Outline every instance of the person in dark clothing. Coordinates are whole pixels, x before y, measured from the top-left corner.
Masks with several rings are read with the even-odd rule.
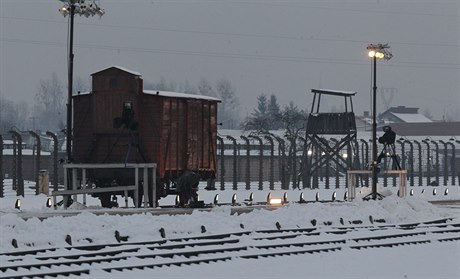
[[[390,126],[385,126],[381,129],[384,131],[384,135],[378,138],[379,143],[384,144],[394,144],[395,142],[396,137],[396,133],[392,130]]]
[[[378,142],[384,145],[382,151],[379,155],[377,159],[377,164],[380,164],[381,160],[389,153],[393,160],[394,169],[400,169],[399,163],[399,159],[397,157],[395,153],[395,148],[394,144],[396,139],[396,133],[392,130],[390,126],[384,126],[382,129],[384,132],[383,136],[379,137]],[[387,150],[387,147],[391,149]]]
[[[379,137],[378,142],[385,145],[382,151],[379,155],[377,159],[377,163],[378,165],[385,156],[386,158],[387,152],[386,147],[395,143],[396,133],[392,130],[390,126],[384,126],[382,129],[384,132],[383,136]]]
[[[200,180],[200,176],[196,173],[192,171],[188,170],[187,170],[178,178],[177,183],[176,192],[178,193],[180,200],[180,205],[183,207],[187,205],[191,199],[197,200],[197,196],[198,186]]]

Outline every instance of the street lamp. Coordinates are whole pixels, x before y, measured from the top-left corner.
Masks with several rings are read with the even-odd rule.
[[[389,50],[389,44],[369,44],[367,47],[369,57],[371,57],[373,65],[373,91],[372,128],[372,179],[372,194],[371,192],[372,199],[376,200],[378,196],[380,199],[384,197],[377,193],[377,139],[376,135],[377,125],[376,118],[377,112],[376,103],[377,83],[376,85],[377,76],[376,71],[377,59],[382,59],[389,60],[393,56]],[[368,198],[369,196],[365,197]]]
[[[74,56],[73,51],[73,40],[74,18],[74,14],[87,17],[97,15],[100,17],[106,13],[104,9],[100,8],[99,1],[97,0],[59,0],[65,4],[58,10],[64,17],[69,16],[69,30],[68,53],[68,89],[67,112],[66,145],[66,149],[67,159],[70,163],[71,159],[72,123],[72,99],[73,77],[73,60]]]

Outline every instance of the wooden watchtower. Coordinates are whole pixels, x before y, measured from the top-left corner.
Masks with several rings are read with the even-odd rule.
[[[347,170],[359,168],[359,161],[356,124],[353,108],[352,98],[357,92],[336,91],[319,89],[312,89],[310,93],[314,94],[311,110],[307,121],[305,142],[301,170],[301,174],[304,188],[312,188],[312,179],[316,188],[318,175],[325,175],[328,182],[329,175],[335,172],[345,176]],[[343,98],[345,103],[345,112],[333,113],[320,112],[320,108],[321,98],[325,96],[329,97],[333,96]]]

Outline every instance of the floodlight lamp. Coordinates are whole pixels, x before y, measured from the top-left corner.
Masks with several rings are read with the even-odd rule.
[[[52,202],[51,198],[48,198],[46,203],[46,207],[50,208],[52,206]]]
[[[178,195],[176,195],[175,200],[175,205],[178,206],[180,205],[180,196]]]
[[[379,59],[383,59],[385,56],[386,55],[382,52],[376,52],[375,55],[375,57]]]
[[[311,156],[312,154],[312,150],[308,150],[307,153],[308,156]]]
[[[268,201],[269,205],[282,205],[283,203],[283,199],[281,198],[270,198]]]
[[[21,204],[21,200],[20,199],[16,199],[15,206],[16,209],[20,210]]]
[[[232,205],[236,205],[237,201],[236,193],[234,193],[232,197]]]
[[[299,203],[301,203],[305,202],[304,198],[304,194],[303,191],[300,195],[299,199]]]
[[[369,57],[379,59],[384,59],[388,60],[392,58],[392,56],[393,56],[389,50],[389,48],[390,48],[388,44],[384,44],[378,43],[380,44],[369,44],[367,47]]]
[[[65,18],[69,13],[69,9],[68,6],[64,6],[60,8],[59,11]]]

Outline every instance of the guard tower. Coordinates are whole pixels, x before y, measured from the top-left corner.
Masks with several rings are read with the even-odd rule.
[[[304,188],[312,188],[312,178],[317,178],[322,169],[343,173],[346,178],[346,174],[347,170],[359,168],[359,161],[356,125],[355,116],[353,109],[352,97],[357,94],[354,92],[338,91],[318,89],[312,89],[310,93],[314,94],[311,110],[307,121],[305,142],[301,170],[301,174]],[[345,103],[345,112],[335,113],[330,113],[320,112],[321,97],[336,97],[343,98]],[[327,179],[330,173],[326,173]]]

